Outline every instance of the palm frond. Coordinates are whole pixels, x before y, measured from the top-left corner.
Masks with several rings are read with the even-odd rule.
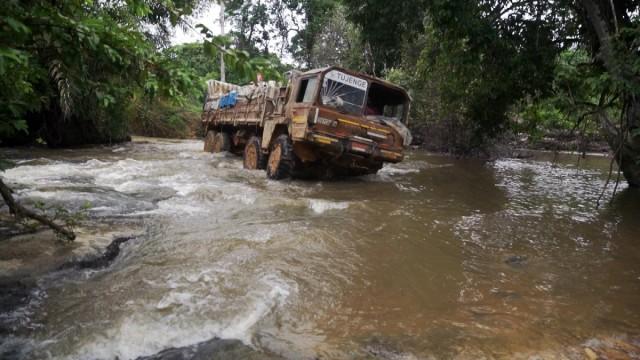
[[[64,64],[59,60],[52,60],[49,65],[49,75],[51,79],[55,84],[58,92],[59,104],[63,114],[64,118],[66,118],[72,113],[73,101],[71,93],[71,88],[69,80],[64,69]]]

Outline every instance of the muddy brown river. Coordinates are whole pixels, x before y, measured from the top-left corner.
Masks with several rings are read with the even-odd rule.
[[[634,339],[640,334],[640,193],[621,184],[611,202],[612,183],[605,193],[602,207],[594,208],[605,181],[610,160],[599,156],[579,160],[575,155],[540,155],[533,159],[507,159],[485,162],[411,152],[403,163],[385,166],[377,175],[339,181],[269,181],[261,171],[244,171],[240,158],[231,155],[202,153],[202,142],[140,139],[122,146],[67,150],[1,150],[19,165],[3,173],[21,201],[43,201],[76,209],[89,202],[89,219],[83,222],[73,251],[79,255],[100,252],[114,233],[137,235],[108,267],[91,270],[60,270],[42,277],[28,304],[0,318],[14,330],[0,341],[0,349],[13,348],[18,357],[33,359],[130,359],[219,337],[239,340],[256,350],[291,358],[356,359],[365,357],[402,359],[555,358],[582,356],[583,347],[609,339]]]

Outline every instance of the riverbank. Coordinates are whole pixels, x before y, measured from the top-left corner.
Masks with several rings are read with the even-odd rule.
[[[455,153],[466,152],[467,156],[485,158],[518,157],[518,154],[524,154],[533,151],[569,152],[579,154],[610,154],[610,148],[605,139],[601,137],[586,137],[579,134],[560,132],[550,132],[540,137],[532,137],[526,134],[517,134],[506,132],[495,138],[488,141],[483,147],[475,148],[468,148],[470,140],[468,139],[469,135],[465,134],[462,130],[440,125],[420,125],[412,129],[414,147],[435,153]]]

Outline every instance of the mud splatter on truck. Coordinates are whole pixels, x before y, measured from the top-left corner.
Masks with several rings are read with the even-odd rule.
[[[411,143],[411,134],[406,127],[411,99],[405,90],[398,86],[377,78],[336,67],[329,67],[303,72],[293,71],[288,74],[287,86],[280,86],[273,82],[260,82],[256,84],[241,86],[210,80],[202,120],[205,131],[204,150],[210,152],[227,151],[243,155],[245,169],[265,169],[269,178],[350,176],[376,173],[385,162],[397,163],[403,160],[405,148]]]

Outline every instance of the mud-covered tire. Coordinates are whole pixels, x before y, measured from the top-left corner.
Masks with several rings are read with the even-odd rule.
[[[215,138],[216,132],[213,130],[208,130],[204,138],[204,151],[206,152],[210,152],[210,153],[214,152]]]
[[[253,170],[258,169],[265,169],[267,161],[267,157],[262,153],[261,146],[261,140],[256,136],[252,136],[248,141],[244,148],[243,157],[243,168]]]
[[[213,148],[213,152],[219,153],[220,152],[228,151],[230,150],[231,142],[229,134],[225,132],[219,132],[215,134],[215,139]]]
[[[277,137],[272,144],[266,168],[267,177],[274,180],[284,179],[290,177],[292,173],[294,164],[294,156],[292,143],[288,135],[284,134]]]

